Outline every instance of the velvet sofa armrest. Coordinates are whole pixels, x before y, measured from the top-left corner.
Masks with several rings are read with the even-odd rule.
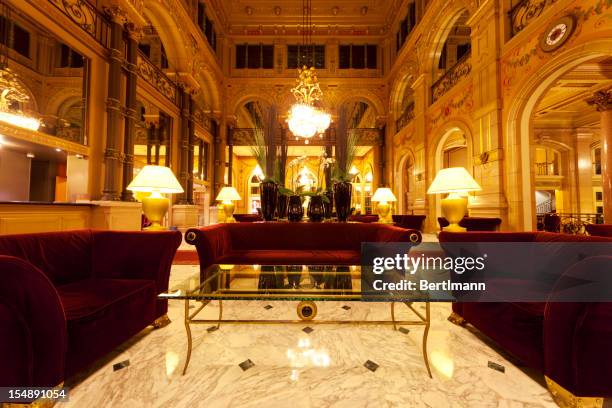
[[[33,265],[19,258],[0,255],[0,360],[2,364],[0,371],[0,386],[41,386],[54,387],[64,381],[66,351],[67,347],[67,331],[65,314],[57,291],[46,275]]]
[[[96,278],[135,279],[147,279],[155,281],[157,293],[167,292],[168,288],[170,271],[173,259],[182,239],[181,233],[177,231],[114,231],[100,230],[91,232],[93,236],[92,259],[92,276]],[[157,318],[167,312],[167,302],[159,300]]]
[[[545,307],[543,332],[544,342],[544,359],[545,375],[577,396],[596,397],[612,397],[612,350],[609,346],[612,342],[612,303],[582,302],[555,302],[554,290]],[[561,291],[581,279],[590,280],[596,274],[608,274],[612,272],[612,256],[594,256],[579,262],[568,268],[556,283],[555,288]]]
[[[229,233],[227,224],[217,224],[209,226],[189,229],[185,234],[185,241],[190,244],[195,246],[197,251],[202,272],[211,265],[216,263],[217,259],[231,251],[232,247],[231,235]]]
[[[413,229],[409,229],[393,226],[385,226],[385,228],[380,228],[377,232],[376,237],[378,242],[407,242],[416,245],[420,244],[422,240],[422,236],[419,230]]]

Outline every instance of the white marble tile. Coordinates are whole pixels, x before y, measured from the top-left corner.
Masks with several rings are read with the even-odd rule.
[[[422,327],[411,327],[407,335],[383,325],[319,325],[306,323],[293,325],[222,325],[220,329],[209,333],[206,325],[193,326],[193,350],[190,364],[185,376],[181,375],[186,352],[186,338],[183,322],[183,301],[170,301],[169,313],[172,323],[163,329],[143,331],[137,338],[119,347],[98,369],[72,388],[69,402],[57,404],[61,407],[289,407],[499,407],[555,407],[546,389],[469,331],[446,321],[451,306],[446,303],[432,303],[432,328],[429,334],[428,350],[433,379],[427,376],[421,353]],[[295,302],[253,301],[224,301],[224,318],[295,318]],[[350,302],[318,302],[318,317],[340,319],[389,319],[389,304]],[[170,280],[179,282],[199,267],[190,265],[174,267]],[[203,316],[215,318],[218,312],[218,302],[211,302]],[[489,360],[504,365],[507,372],[501,373],[486,367]],[[406,307],[398,305],[397,319],[407,318],[411,315]],[[256,365],[245,372],[237,364],[250,358]],[[112,364],[129,359],[129,367],[113,372]],[[362,365],[369,359],[380,365],[374,373]],[[302,330],[306,325],[315,329],[307,335]],[[341,307],[346,304],[352,308],[347,311]],[[273,309],[263,308],[270,303]]]

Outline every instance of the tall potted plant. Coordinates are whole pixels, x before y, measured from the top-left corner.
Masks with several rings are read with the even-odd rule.
[[[278,185],[275,180],[275,176],[276,146],[277,114],[276,108],[273,104],[268,111],[265,129],[256,129],[254,134],[255,144],[251,150],[261,168],[264,172],[264,178],[260,184],[261,209],[263,217],[265,221],[271,221],[275,218],[278,196]]]
[[[357,134],[347,129],[346,120],[346,112],[345,108],[341,108],[336,131],[336,157],[333,169],[333,177],[334,181],[333,188],[334,199],[338,221],[342,222],[346,222],[350,214],[352,189],[350,169],[356,152]]]
[[[330,204],[330,200],[323,189],[323,176],[327,169],[333,162],[333,158],[328,158],[326,153],[324,150],[320,156],[318,169],[317,172],[317,186],[315,191],[303,193],[303,195],[310,197],[307,214],[311,222],[318,222],[322,221],[326,213],[325,205]]]
[[[287,212],[288,202],[289,196],[285,194],[280,190],[286,186],[286,167],[287,163],[288,147],[284,131],[281,135],[281,145],[278,149],[278,159],[277,163],[278,171],[278,178],[279,190],[277,206],[277,218],[282,219],[287,218]]]
[[[305,156],[294,158],[288,165],[291,174],[290,179],[290,188],[284,187],[279,188],[280,194],[288,198],[287,215],[288,220],[292,222],[298,222],[302,220],[303,214],[302,200],[301,187],[296,188],[295,183],[295,169],[308,158]]]

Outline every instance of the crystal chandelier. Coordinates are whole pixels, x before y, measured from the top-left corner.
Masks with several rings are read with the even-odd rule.
[[[0,32],[1,39],[0,46],[0,121],[8,123],[12,125],[31,130],[38,130],[40,126],[40,122],[38,119],[24,115],[16,106],[20,103],[24,103],[28,102],[30,98],[26,90],[18,79],[17,74],[12,71],[8,66],[9,56],[8,46],[10,37],[8,30],[10,18],[8,6],[4,2],[0,3],[2,8],[1,13],[5,20],[4,28]]]
[[[304,138],[307,145],[308,140],[317,134],[323,134],[330,125],[331,121],[330,115],[313,105],[322,98],[322,92],[319,85],[314,63],[314,47],[311,40],[312,32],[312,27],[311,0],[303,0],[302,41],[302,49],[310,49],[310,69],[305,63],[301,68],[298,75],[297,84],[291,91],[297,101],[291,108],[288,114],[287,122],[290,130],[297,138]]]

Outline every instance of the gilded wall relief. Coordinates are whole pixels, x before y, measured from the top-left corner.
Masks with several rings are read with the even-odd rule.
[[[576,1],[574,5],[544,21],[540,22],[541,29],[530,38],[528,38],[502,58],[501,69],[502,87],[504,95],[509,96],[515,92],[516,88],[524,78],[526,78],[559,53],[573,46],[600,38],[610,38],[606,31],[612,27],[612,0],[596,0],[587,2]],[[555,22],[563,23],[567,16],[572,16],[575,26],[570,36],[557,48],[543,50],[541,46],[542,41],[555,34]]]
[[[454,90],[453,95],[440,106],[432,110],[428,115],[429,119],[426,123],[428,128],[429,135],[433,130],[447,122],[453,117],[462,116],[468,117],[470,122],[473,109],[473,87],[471,83],[465,87]]]

